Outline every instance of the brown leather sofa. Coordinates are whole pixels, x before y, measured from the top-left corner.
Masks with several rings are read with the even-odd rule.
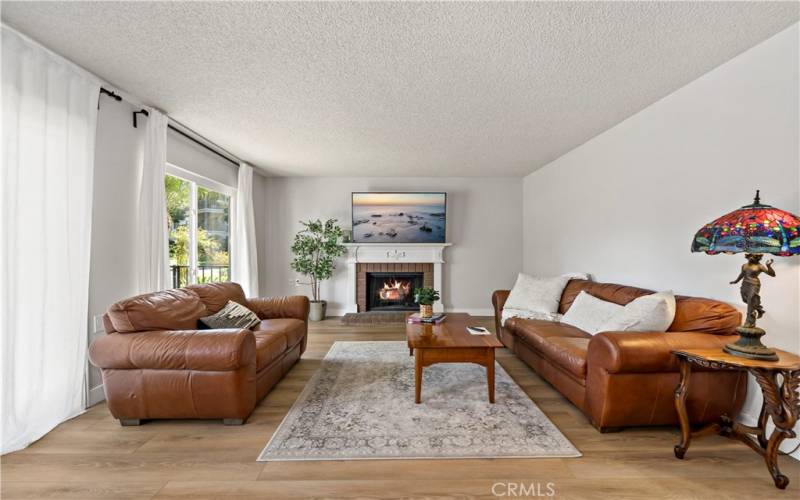
[[[235,283],[209,283],[137,296],[113,304],[103,318],[107,335],[91,343],[89,354],[91,362],[102,370],[105,393],[109,410],[124,425],[138,425],[142,419],[196,418],[201,419],[222,418],[227,425],[243,424],[256,405],[299,359],[306,347],[309,301],[303,296],[272,298],[246,298],[241,287]],[[198,330],[198,319],[219,311],[230,300],[242,304],[256,313],[262,321],[250,330],[226,329],[214,330]]]
[[[566,324],[541,320],[511,318],[501,325],[501,312],[510,291],[494,291],[493,300],[497,335],[500,341],[586,414],[594,426],[602,432],[618,430],[623,427],[678,424],[678,418],[674,405],[674,391],[679,380],[678,362],[670,350],[684,348],[721,348],[732,341],[735,327],[740,324],[741,314],[731,306],[715,300],[682,296],[676,297],[676,316],[668,332],[604,332],[593,335]],[[746,375],[742,372],[710,372],[694,367],[686,405],[692,424],[715,421],[722,413],[734,417],[740,409],[746,394]],[[601,299],[623,305],[640,296],[653,293],[649,290],[614,284],[597,283],[584,280],[570,280],[562,295],[558,312],[564,315],[581,290]]]

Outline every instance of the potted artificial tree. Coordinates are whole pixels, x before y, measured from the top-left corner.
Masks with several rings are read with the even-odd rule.
[[[296,234],[291,250],[294,254],[294,258],[291,264],[292,269],[310,278],[310,283],[312,294],[309,319],[313,321],[319,321],[325,318],[327,302],[320,299],[320,286],[321,282],[331,277],[335,268],[334,260],[345,252],[345,248],[340,242],[343,233],[336,219],[330,219],[324,222],[320,220],[311,220],[300,223],[305,227]]]
[[[414,299],[416,303],[420,305],[420,317],[424,319],[431,318],[433,314],[433,310],[432,305],[440,299],[439,292],[432,288],[418,288],[414,290]]]

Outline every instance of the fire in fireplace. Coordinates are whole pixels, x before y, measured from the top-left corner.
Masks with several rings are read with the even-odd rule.
[[[413,299],[413,289],[423,287],[423,273],[419,272],[384,272],[380,273],[367,273],[366,279],[367,283],[367,310],[413,310],[417,307]]]

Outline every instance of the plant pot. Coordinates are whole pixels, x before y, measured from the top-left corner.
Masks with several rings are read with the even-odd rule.
[[[433,309],[432,305],[420,304],[420,317],[423,318],[431,318],[433,314]]]
[[[310,321],[320,321],[324,320],[326,316],[327,301],[310,301],[310,305],[309,318]]]

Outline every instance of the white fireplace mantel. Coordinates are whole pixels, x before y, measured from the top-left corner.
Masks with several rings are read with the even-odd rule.
[[[348,300],[345,312],[357,312],[356,280],[357,274],[356,268],[358,263],[432,263],[434,268],[433,275],[433,287],[440,292],[442,299],[434,305],[434,311],[443,312],[442,275],[442,269],[444,262],[444,249],[453,243],[344,243],[347,250],[346,262],[347,266],[348,294]]]

